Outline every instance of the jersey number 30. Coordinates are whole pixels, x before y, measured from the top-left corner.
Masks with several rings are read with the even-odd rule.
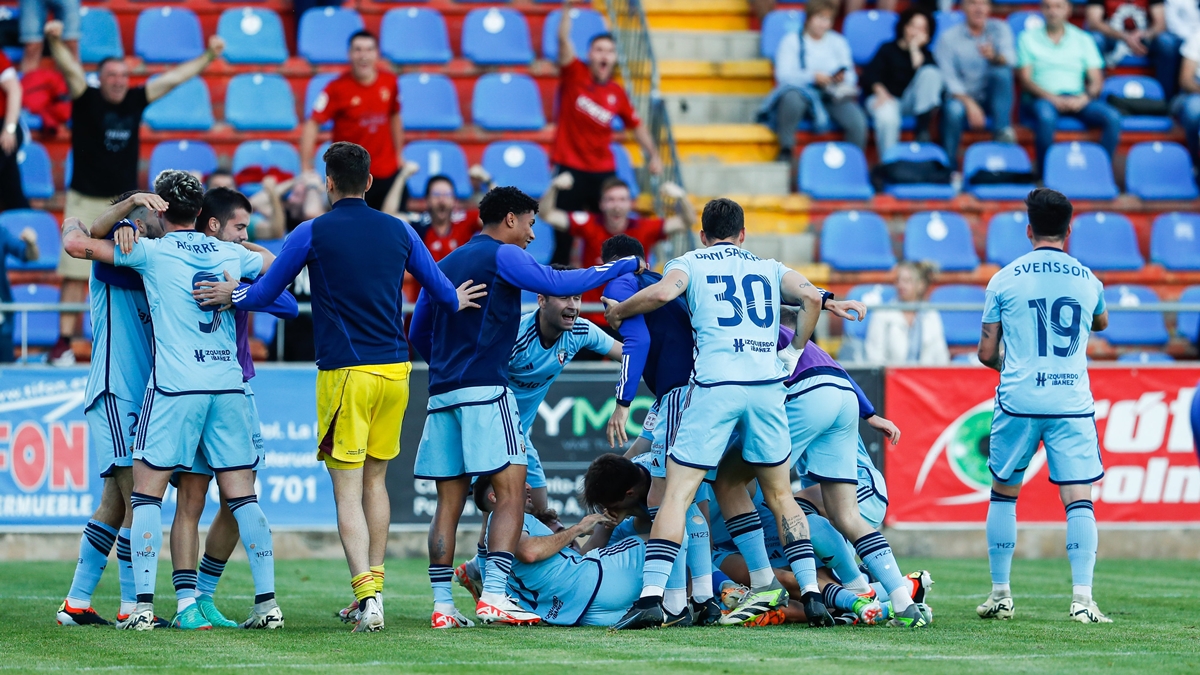
[[[775,320],[771,311],[772,300],[771,287],[766,277],[752,273],[742,278],[740,286],[745,298],[745,303],[738,295],[738,285],[733,276],[723,275],[709,275],[706,279],[709,284],[723,286],[723,290],[714,296],[719,301],[729,303],[733,312],[732,316],[718,317],[718,326],[729,327],[740,325],[746,315],[754,325],[761,328],[770,328]],[[761,304],[755,293],[756,284],[761,286]]]
[[[1075,354],[1079,347],[1080,325],[1082,314],[1082,307],[1075,299],[1068,297],[1060,297],[1053,302],[1047,315],[1047,299],[1028,300],[1028,306],[1034,310],[1039,357],[1048,356],[1048,323],[1056,336],[1068,338],[1067,346],[1053,346],[1054,356],[1065,357]],[[1064,308],[1069,314],[1069,319],[1066,323],[1062,322]]]

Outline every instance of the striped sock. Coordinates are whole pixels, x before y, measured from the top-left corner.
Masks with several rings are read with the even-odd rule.
[[[673,541],[662,539],[650,539],[646,545],[646,556],[643,571],[643,586],[641,597],[649,597],[662,598],[672,569],[680,551],[681,545]]]
[[[71,586],[67,598],[72,608],[83,609],[90,607],[91,598],[107,564],[109,554],[117,537],[117,530],[92,518],[86,524],[81,538],[78,561]]]
[[[159,553],[162,543],[162,533],[161,498],[134,492],[131,496],[131,503],[133,507],[133,520],[131,531],[136,544],[130,546],[134,563],[134,575],[137,603],[153,603]]]
[[[497,551],[488,553],[486,557],[484,582],[483,595],[487,595],[493,600],[504,596],[511,573],[514,557],[511,552]]]
[[[189,569],[173,570],[172,581],[176,591],[177,603],[177,612],[181,612],[190,606],[195,604],[197,592],[197,578],[198,574],[196,570]]]
[[[433,591],[435,608],[441,605],[453,605],[452,590],[451,583],[454,573],[453,569],[447,565],[431,564],[428,568],[428,573]]]
[[[215,590],[226,565],[226,561],[214,558],[206,552],[200,561],[197,580],[197,595],[212,598],[215,594]]]
[[[807,539],[800,539],[784,545],[784,553],[791,569],[803,593],[818,592],[818,586],[816,576],[815,558],[811,541]]]
[[[268,522],[257,501],[257,497],[252,494],[247,496],[227,500],[227,505],[237,522],[243,546],[248,557],[255,590],[255,605],[275,598],[273,547],[272,536]]]
[[[822,592],[823,603],[829,608],[837,608],[846,611],[853,611],[855,602],[858,600],[858,596],[845,588],[837,584],[830,583],[826,585]]]
[[[747,566],[752,588],[762,588],[771,584],[775,577],[771,567],[765,545],[764,534],[760,518],[756,511],[726,518],[726,528]]]
[[[896,613],[902,612],[911,605],[912,584],[902,574],[893,554],[892,550],[885,537],[880,532],[873,532],[862,537],[854,543],[856,552],[874,578],[880,582],[887,592]]]
[[[1086,594],[1076,591],[1076,595],[1085,595],[1090,600],[1093,575],[1098,545],[1098,535],[1093,503],[1090,499],[1076,500],[1066,506],[1066,549],[1071,569],[1074,587],[1087,587]]]
[[[648,516],[651,521],[655,519],[660,508],[656,506],[648,506],[646,510]]]
[[[1016,510],[1017,498],[999,493],[992,490],[986,520],[986,536],[988,544],[988,558],[993,586],[1000,586],[1007,588],[1010,582],[1011,567],[1017,538]]]
[[[384,588],[385,570],[384,563],[376,566],[370,566],[370,570],[374,578],[375,588],[377,594],[382,594]]]
[[[351,582],[352,591],[360,605],[368,598],[374,597],[374,578],[370,571],[352,577]]]
[[[118,533],[117,546],[118,571],[120,587],[120,605],[119,614],[124,616],[132,612],[136,603],[136,593],[130,547],[130,528],[121,528]]]

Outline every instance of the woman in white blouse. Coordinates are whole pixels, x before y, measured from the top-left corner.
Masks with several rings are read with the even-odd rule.
[[[871,313],[865,341],[866,360],[871,363],[889,365],[910,364],[933,365],[949,363],[950,358],[940,314],[936,310],[908,311],[876,309]],[[932,263],[904,261],[897,266],[896,290],[900,302],[918,302],[925,299],[936,268]]]

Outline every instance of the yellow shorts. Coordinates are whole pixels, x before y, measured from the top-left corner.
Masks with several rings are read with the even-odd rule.
[[[332,469],[359,469],[368,457],[387,461],[399,455],[402,420],[408,403],[410,363],[401,363],[318,371],[316,392],[318,415],[319,459]]]

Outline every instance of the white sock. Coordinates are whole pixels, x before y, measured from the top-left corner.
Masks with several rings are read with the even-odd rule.
[[[177,613],[182,612],[191,606],[195,604],[195,598],[190,596],[183,598],[177,600]]]
[[[692,597],[697,603],[701,603],[705,602],[713,597],[712,590],[712,579],[711,574],[694,577],[692,579],[692,588],[693,592]]]
[[[902,587],[896,589],[888,595],[892,603],[894,613],[898,614],[904,611],[913,604],[910,594],[910,590],[906,588]]]
[[[119,609],[119,614],[126,616],[130,615],[135,611],[137,602],[129,602],[121,601]]]
[[[687,595],[686,589],[666,589],[663,599],[663,607],[666,612],[676,615],[681,613],[686,607]]]
[[[483,592],[480,596],[480,602],[484,602],[489,604],[496,605],[505,601],[507,599],[503,596],[498,594]]]
[[[1092,587],[1085,585],[1073,585],[1073,595],[1076,601],[1087,602],[1091,602],[1092,598]]]
[[[660,586],[647,585],[643,587],[640,597],[650,597],[648,596],[660,597],[664,596],[665,592],[664,587]]]
[[[872,591],[871,586],[867,583],[866,578],[860,575],[848,583],[844,584],[845,589],[860,595]]]
[[[800,589],[803,596],[809,593],[819,593],[819,586],[816,584],[812,584],[804,586]]]
[[[82,600],[74,598],[68,596],[66,599],[68,604],[71,608],[84,610],[90,608],[90,600]]]
[[[775,578],[774,572],[771,568],[768,567],[757,570],[749,571],[751,588],[762,588],[770,585]]]
[[[456,606],[452,603],[434,603],[434,611],[444,614],[452,614],[456,612]]]
[[[1002,584],[993,583],[992,588],[992,593],[1002,597],[1011,597],[1010,585],[1006,583]]]

